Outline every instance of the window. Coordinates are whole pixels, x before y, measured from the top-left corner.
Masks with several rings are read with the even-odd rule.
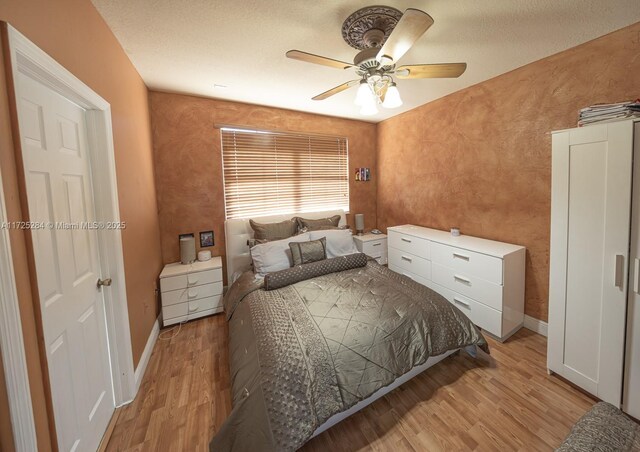
[[[221,131],[225,196],[226,218],[247,218],[268,215],[339,209],[349,210],[348,160],[347,138],[324,136],[222,128]]]

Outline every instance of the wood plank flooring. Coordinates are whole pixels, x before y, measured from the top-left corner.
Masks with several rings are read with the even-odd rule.
[[[594,400],[546,372],[546,338],[523,329],[503,345],[487,337],[492,353],[490,362],[476,360],[462,353],[450,357],[309,442],[303,451],[452,451],[459,450],[496,451],[548,451],[558,446],[576,420],[593,405]],[[209,441],[231,410],[230,385],[227,351],[227,325],[222,314],[184,324],[174,339],[157,341],[137,398],[121,410],[106,450],[111,451],[205,451]],[[172,336],[170,330],[162,330],[163,336]]]

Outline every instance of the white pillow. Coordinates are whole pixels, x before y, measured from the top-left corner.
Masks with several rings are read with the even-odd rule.
[[[291,242],[304,242],[310,240],[309,233],[304,233],[281,240],[272,241],[257,245],[251,248],[250,252],[253,262],[254,272],[262,276],[268,273],[292,267],[292,259],[290,249],[288,244]]]
[[[356,248],[353,240],[351,231],[347,229],[333,229],[331,230],[325,230],[311,231],[309,232],[310,240],[317,240],[323,237],[326,237],[327,254],[327,258],[331,258],[343,256],[360,252]]]

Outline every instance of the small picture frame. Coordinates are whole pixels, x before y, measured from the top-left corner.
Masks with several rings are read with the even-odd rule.
[[[212,231],[203,231],[205,232],[200,232],[200,247],[202,248],[214,246],[214,232]]]

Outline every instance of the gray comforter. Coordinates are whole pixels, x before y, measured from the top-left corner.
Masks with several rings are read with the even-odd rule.
[[[246,273],[231,286],[224,299],[225,310],[229,323],[229,351],[232,386],[233,410],[210,444],[211,451],[246,451],[295,450],[304,444],[318,427],[333,415],[346,410],[433,356],[466,346],[476,345],[488,352],[487,344],[479,331],[464,314],[435,292],[370,260],[366,267],[324,275],[271,291],[265,291],[251,273]]]

